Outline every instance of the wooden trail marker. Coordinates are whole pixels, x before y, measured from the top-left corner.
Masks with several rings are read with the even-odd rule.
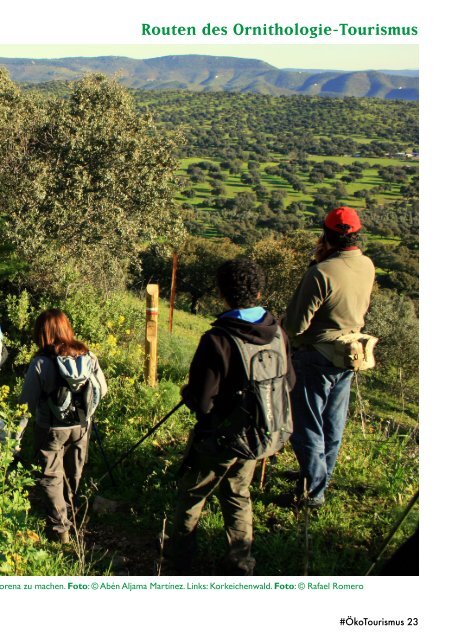
[[[154,387],[157,383],[157,353],[158,331],[158,317],[159,287],[157,284],[149,284],[146,289],[146,319],[145,342],[145,382],[150,386]]]

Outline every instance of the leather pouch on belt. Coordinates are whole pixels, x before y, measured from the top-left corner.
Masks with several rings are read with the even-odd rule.
[[[334,347],[334,352],[332,358],[332,364],[338,367],[348,369],[354,371],[360,371],[369,369],[375,367],[374,349],[379,339],[368,334],[356,333],[352,333],[341,336],[331,343]]]

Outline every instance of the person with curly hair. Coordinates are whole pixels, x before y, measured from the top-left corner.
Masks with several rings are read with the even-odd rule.
[[[229,548],[224,567],[225,575],[252,575],[255,561],[251,554],[253,533],[251,500],[249,489],[256,465],[256,459],[246,459],[229,450],[207,450],[208,439],[227,420],[231,421],[238,396],[246,386],[248,379],[239,350],[230,334],[252,345],[267,345],[275,342],[275,336],[281,336],[277,340],[287,363],[286,376],[289,388],[295,383],[287,339],[274,317],[258,303],[266,281],[261,266],[250,260],[241,258],[225,262],[218,268],[217,279],[219,291],[227,310],[222,313],[202,337],[191,364],[188,383],[182,390],[182,397],[189,408],[196,413],[197,422],[191,437],[180,480],[172,534],[166,546],[166,558],[177,575],[190,575],[196,544],[196,531],[200,515],[207,498],[217,489],[220,501]]]

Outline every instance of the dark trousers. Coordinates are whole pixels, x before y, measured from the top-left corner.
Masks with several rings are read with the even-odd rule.
[[[179,567],[188,566],[195,549],[195,536],[200,514],[208,497],[217,489],[223,517],[229,548],[228,560],[231,565],[246,572],[254,561],[250,556],[253,535],[252,520],[252,506],[249,488],[255,471],[256,460],[245,460],[225,454],[223,456],[211,457],[195,451],[179,483],[178,499],[174,519],[171,546],[172,559],[176,560]]]
[[[36,441],[41,472],[40,478],[38,483],[41,489],[47,516],[47,527],[52,532],[60,533],[70,530],[71,522],[68,518],[68,510],[74,503],[86,458],[88,442],[88,430],[80,427],[66,428],[48,428],[36,427]]]

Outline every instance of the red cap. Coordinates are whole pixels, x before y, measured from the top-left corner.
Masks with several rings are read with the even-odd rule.
[[[357,212],[351,208],[344,206],[333,210],[328,214],[324,222],[324,226],[331,230],[343,235],[358,232],[362,226]]]

